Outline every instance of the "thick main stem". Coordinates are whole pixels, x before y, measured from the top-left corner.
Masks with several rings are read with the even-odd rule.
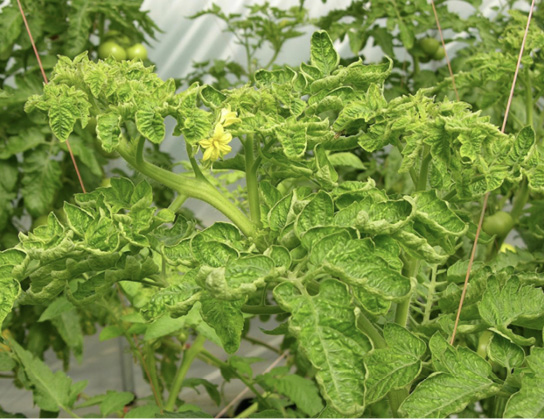
[[[188,178],[171,172],[149,163],[138,157],[133,148],[126,141],[122,141],[117,150],[123,158],[137,170],[143,174],[178,192],[180,194],[203,201],[211,205],[220,211],[227,217],[248,237],[254,237],[256,230],[254,224],[236,206],[223,196],[220,192],[207,182],[200,179],[192,178]]]
[[[182,362],[176,374],[165,408],[167,411],[172,411],[175,406],[178,396],[180,392],[187,373],[193,361],[202,350],[205,339],[201,334],[195,340],[190,348],[185,351]]]

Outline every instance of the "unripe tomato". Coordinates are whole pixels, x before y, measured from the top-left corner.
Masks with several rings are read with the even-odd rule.
[[[147,59],[147,50],[146,48],[143,44],[139,43],[133,45],[129,48],[126,50],[127,54],[127,58],[131,60],[134,59],[138,59],[143,60]]]
[[[99,46],[98,53],[99,58],[103,59],[107,58],[111,56],[118,61],[125,60],[127,56],[126,51],[120,45],[113,41],[107,41]]]
[[[445,51],[443,47],[439,47],[436,52],[432,55],[432,58],[435,60],[442,60],[445,56]]]
[[[425,37],[427,38],[424,38],[419,41],[419,45],[420,47],[427,56],[432,56],[436,53],[440,46],[440,45],[439,41],[435,39],[430,37]]]
[[[496,235],[500,237],[506,236],[514,226],[514,222],[510,214],[503,211],[500,211],[484,219],[482,227],[483,231],[491,235]]]

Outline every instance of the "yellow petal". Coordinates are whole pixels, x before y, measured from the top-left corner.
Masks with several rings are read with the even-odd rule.
[[[208,147],[212,146],[213,141],[210,137],[210,139],[205,139],[200,141],[199,143],[201,147],[206,148],[210,148]]]
[[[203,161],[209,160],[212,156],[213,150],[213,148],[210,148],[206,149],[203,155]]]
[[[216,125],[214,130],[213,139],[215,139],[221,137],[224,133],[223,125],[219,123],[217,124]]]

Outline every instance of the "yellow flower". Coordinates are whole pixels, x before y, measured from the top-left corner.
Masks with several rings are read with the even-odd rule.
[[[205,149],[203,157],[203,161],[210,160],[214,161],[228,153],[233,149],[227,144],[232,140],[232,135],[225,132],[222,124],[218,123],[215,127],[214,132],[212,137],[208,139],[202,140],[199,143],[202,148]]]
[[[221,112],[219,124],[221,124],[225,127],[236,123],[241,122],[241,119],[237,117],[237,113],[232,111],[231,110],[230,105],[227,106],[229,107],[221,109]]]

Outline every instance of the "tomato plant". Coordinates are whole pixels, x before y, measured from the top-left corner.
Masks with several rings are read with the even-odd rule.
[[[0,320],[5,330],[0,364],[34,394],[36,403],[44,412],[63,412],[76,417],[80,408],[95,407],[95,415],[107,417],[121,410],[126,417],[206,416],[228,402],[215,383],[188,373],[196,359],[217,368],[224,380],[240,379],[253,395],[242,416],[291,417],[443,417],[451,416],[538,417],[544,388],[543,193],[542,137],[536,123],[541,111],[540,63],[533,58],[543,43],[544,29],[532,25],[523,72],[523,112],[516,108],[516,121],[503,130],[493,122],[494,105],[476,99],[472,104],[448,98],[443,83],[420,89],[422,70],[415,40],[429,30],[430,22],[420,23],[430,10],[407,3],[375,1],[376,9],[337,11],[329,24],[332,36],[322,29],[311,35],[309,63],[259,68],[250,56],[246,63],[248,84],[221,89],[198,82],[179,90],[174,79],[163,80],[140,60],[96,60],[88,52],[57,60],[50,82],[26,100],[25,110],[31,118],[46,118],[53,134],[63,144],[95,117],[94,135],[105,152],[119,154],[138,174],[132,178],[112,177],[109,183],[72,196],[59,210],[48,213],[46,224],[20,234],[18,244],[0,253]],[[26,332],[32,322],[49,324],[46,336],[57,353],[83,356],[83,329],[91,333],[99,322],[101,339],[126,338],[149,386],[148,395],[110,391],[97,395],[85,395],[86,381],[74,383],[64,371],[52,372],[41,359],[46,346],[29,345]],[[377,21],[400,28],[398,38],[413,59],[412,80],[399,81],[410,72],[394,56],[375,63],[340,58],[332,40],[351,28],[335,24],[344,12],[364,20],[383,47],[395,41],[381,33]],[[286,31],[286,13],[255,5],[247,22],[214,8],[210,12],[233,24],[230,31],[245,34],[256,27],[273,46],[284,45],[276,30]],[[155,161],[166,136],[165,118],[175,120],[174,140],[185,144],[188,160],[175,169],[168,159]],[[244,339],[280,355],[283,364],[260,374],[254,373],[253,360],[239,352]],[[182,208],[189,197],[211,205],[227,219],[203,226]],[[503,29],[501,59],[508,59],[523,36],[515,10],[507,23],[497,18]],[[514,222],[525,242],[514,252],[486,252],[513,228]],[[247,334],[258,318],[267,334],[284,336],[280,348],[254,339]],[[486,218],[479,245],[472,250],[481,202],[488,201],[494,214]],[[189,405],[188,390],[203,387],[217,407]],[[477,72],[484,86],[507,76]],[[465,304],[458,318],[457,339],[452,339],[461,295]],[[458,17],[447,14],[447,25],[460,30]],[[462,285],[470,265],[471,279],[466,296]],[[460,73],[461,83],[468,91],[469,77]],[[209,345],[219,346],[222,355],[214,355]],[[480,26],[482,17],[476,12],[473,20]],[[2,176],[2,186],[14,177]],[[271,12],[272,24],[262,21]]]

